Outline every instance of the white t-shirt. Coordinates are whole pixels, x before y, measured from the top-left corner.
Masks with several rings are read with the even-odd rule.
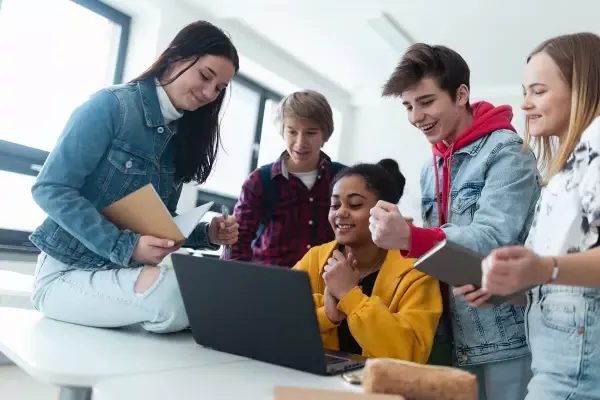
[[[282,171],[282,175],[288,180],[290,174],[297,176],[310,191],[319,177],[319,170],[317,169],[311,171],[305,172],[290,173],[286,165],[286,161],[289,157],[284,154],[283,157],[284,157],[281,164]]]
[[[574,151],[561,171],[553,177],[542,191],[526,244],[530,248],[537,254],[541,256],[555,256],[563,254],[581,252],[587,250],[598,242],[600,222],[600,118],[597,118],[583,134]]]
[[[318,174],[318,170],[312,170],[314,171],[305,172],[301,172],[291,173],[294,175],[298,177],[304,184],[309,190],[313,187],[316,181]]]

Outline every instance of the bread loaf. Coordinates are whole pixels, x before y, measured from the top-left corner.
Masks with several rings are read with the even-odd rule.
[[[478,396],[477,380],[474,374],[455,368],[418,364],[404,361],[389,359],[368,359],[364,371],[363,387],[367,393],[381,393],[402,395],[408,400],[477,400]]]

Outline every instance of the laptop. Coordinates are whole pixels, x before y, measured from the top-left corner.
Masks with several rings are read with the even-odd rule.
[[[227,261],[181,254],[172,254],[172,259],[194,340],[200,345],[217,350],[320,375],[332,375],[363,367],[366,360],[364,356],[323,349],[308,273],[285,268],[235,261]]]

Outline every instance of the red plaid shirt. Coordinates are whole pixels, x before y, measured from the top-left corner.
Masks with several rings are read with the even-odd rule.
[[[260,222],[263,191],[258,169],[252,172],[243,185],[241,194],[233,213],[239,225],[239,239],[222,258],[289,267],[294,266],[310,248],[334,240],[334,233],[328,221],[328,214],[330,206],[330,193],[333,176],[330,166],[330,158],[322,152],[318,168],[318,177],[310,191],[299,178],[290,172],[287,180],[282,171],[282,163],[287,155],[286,151],[273,165],[270,178],[275,181],[280,194],[274,208],[272,217],[259,239],[253,244]]]

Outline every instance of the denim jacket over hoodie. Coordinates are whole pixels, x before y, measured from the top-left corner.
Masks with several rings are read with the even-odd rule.
[[[540,180],[535,157],[530,150],[522,151],[523,142],[510,123],[512,116],[511,106],[495,107],[485,102],[472,104],[473,124],[449,147],[441,143],[433,146],[433,166],[430,161],[423,169],[421,175],[423,229],[411,225],[411,249],[403,255],[410,257],[418,257],[430,249],[435,243],[445,238],[485,255],[502,246],[523,244],[530,227],[536,203],[540,193]],[[455,297],[449,292],[448,300],[451,319],[455,365],[463,366],[505,360],[529,354],[524,329],[524,308],[506,304],[491,308],[472,309],[462,297]],[[447,340],[444,329],[448,327],[441,321],[437,340]]]
[[[122,231],[102,216],[100,210],[149,183],[153,185],[170,212],[174,215],[182,188],[181,179],[175,179],[175,158],[177,146],[177,120],[165,126],[157,95],[157,89],[153,80],[108,87],[96,93],[74,111],[56,145],[46,161],[32,189],[33,198],[48,216],[29,238],[42,251],[61,262],[81,269],[102,269],[140,266],[131,257],[140,234],[129,231]],[[211,247],[207,235],[207,224],[200,224],[184,244],[188,247]]]

